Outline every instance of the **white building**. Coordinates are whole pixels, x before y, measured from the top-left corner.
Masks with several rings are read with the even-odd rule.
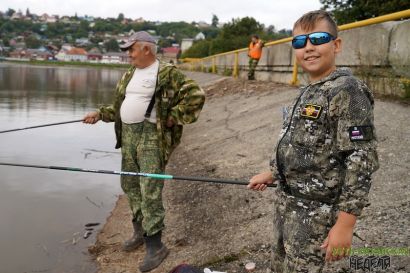
[[[101,63],[111,63],[116,64],[125,63],[123,64],[129,63],[129,58],[127,54],[122,52],[108,52],[102,55]]]
[[[197,40],[204,40],[205,39],[205,35],[201,32],[199,32],[195,37],[194,39]]]
[[[181,44],[181,49],[182,53],[186,51],[188,49],[193,45],[194,39],[190,38],[183,38]]]

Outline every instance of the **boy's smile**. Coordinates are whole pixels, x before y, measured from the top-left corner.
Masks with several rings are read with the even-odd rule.
[[[295,49],[295,53],[297,62],[303,69],[304,71],[308,73],[312,82],[319,80],[327,76],[336,69],[335,62],[335,58],[337,53],[341,51],[341,42],[340,38],[336,38],[335,40],[331,40],[330,42],[318,45],[313,45],[308,38],[305,47],[299,49]],[[293,36],[295,36],[317,32],[331,32],[327,22],[324,20],[319,20],[315,25],[313,29],[306,30],[298,26],[293,30]]]

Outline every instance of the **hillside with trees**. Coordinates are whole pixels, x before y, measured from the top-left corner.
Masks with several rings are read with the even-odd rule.
[[[265,40],[272,40],[291,35],[289,30],[276,31],[275,27],[271,25],[266,27],[255,19],[251,17],[233,19],[225,24],[221,24],[218,17],[214,14],[210,24],[203,22],[156,22],[146,21],[141,18],[134,20],[126,17],[121,13],[115,18],[96,18],[89,16],[71,16],[39,15],[33,14],[27,9],[25,13],[10,8],[4,12],[0,12],[0,46],[13,48],[37,48],[52,45],[60,49],[63,44],[71,44],[89,50],[97,47],[102,52],[119,52],[119,43],[127,37],[131,31],[148,31],[157,38],[160,49],[181,43],[183,38],[193,38],[201,32],[206,39],[197,39],[189,50],[185,53],[183,57],[202,57],[247,46],[251,34],[258,34]]]
[[[283,29],[277,32],[272,24],[265,29],[265,26],[252,17],[245,17],[243,18],[232,19],[231,22],[224,24],[220,31],[219,31],[215,37],[210,37],[204,40],[196,41],[193,46],[183,53],[182,57],[189,57],[198,58],[242,48],[247,47],[253,34],[259,35],[259,37],[265,41],[269,41],[291,36],[291,30]]]
[[[143,30],[150,31],[151,34],[159,36],[159,42],[160,46],[169,46],[173,43],[180,43],[182,38],[187,38],[192,37],[203,30],[194,22],[190,23],[184,22],[152,22],[140,20],[139,22],[125,18],[123,14],[119,14],[117,18],[99,18],[71,16],[67,16],[59,17],[56,22],[49,22],[45,20],[40,20],[38,15],[30,14],[28,10],[25,15],[13,16],[13,15],[22,13],[9,8],[6,12],[0,14],[0,27],[1,41],[4,47],[13,46],[9,41],[23,39],[27,42],[27,37],[29,39],[27,47],[51,44],[59,46],[64,43],[70,43],[75,44],[77,39],[87,39],[86,48],[101,47],[101,45],[108,44],[111,50],[117,48],[110,36],[115,36],[120,34],[127,33],[132,30],[137,31]],[[208,28],[213,28],[210,24]],[[204,31],[207,31],[205,27]]]

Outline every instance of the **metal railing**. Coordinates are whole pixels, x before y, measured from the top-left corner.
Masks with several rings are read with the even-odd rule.
[[[385,22],[392,21],[409,18],[410,16],[410,9],[402,11],[380,16],[356,22],[345,24],[337,27],[339,31],[342,31],[362,27]],[[216,58],[219,57],[234,54],[234,61],[232,75],[234,77],[238,77],[239,73],[239,53],[248,51],[248,47],[235,50],[231,51],[217,54],[202,58],[195,59],[191,58],[189,60],[185,59],[186,61],[191,63],[191,68],[200,63],[201,67],[201,71],[203,71],[204,61],[212,60],[212,73],[216,73]],[[290,84],[295,85],[298,83],[297,77],[298,73],[298,67],[295,59],[293,62],[292,77]],[[292,37],[288,37],[281,39],[265,43],[265,47],[291,42]]]

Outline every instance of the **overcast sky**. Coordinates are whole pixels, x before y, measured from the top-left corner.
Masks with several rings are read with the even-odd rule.
[[[97,17],[117,17],[119,13],[123,13],[125,17],[134,19],[142,17],[146,20],[153,21],[184,21],[188,22],[197,21],[204,21],[211,24],[212,13],[217,15],[220,22],[227,22],[234,18],[241,18],[247,16],[253,17],[259,22],[265,24],[265,26],[274,25],[277,30],[285,28],[291,29],[294,21],[307,11],[318,9],[321,7],[319,0],[172,0],[70,0],[0,0],[0,10],[4,12],[9,8],[25,12],[27,8],[33,13],[40,15],[44,13],[52,14],[73,16],[77,12],[78,17],[86,15]]]

